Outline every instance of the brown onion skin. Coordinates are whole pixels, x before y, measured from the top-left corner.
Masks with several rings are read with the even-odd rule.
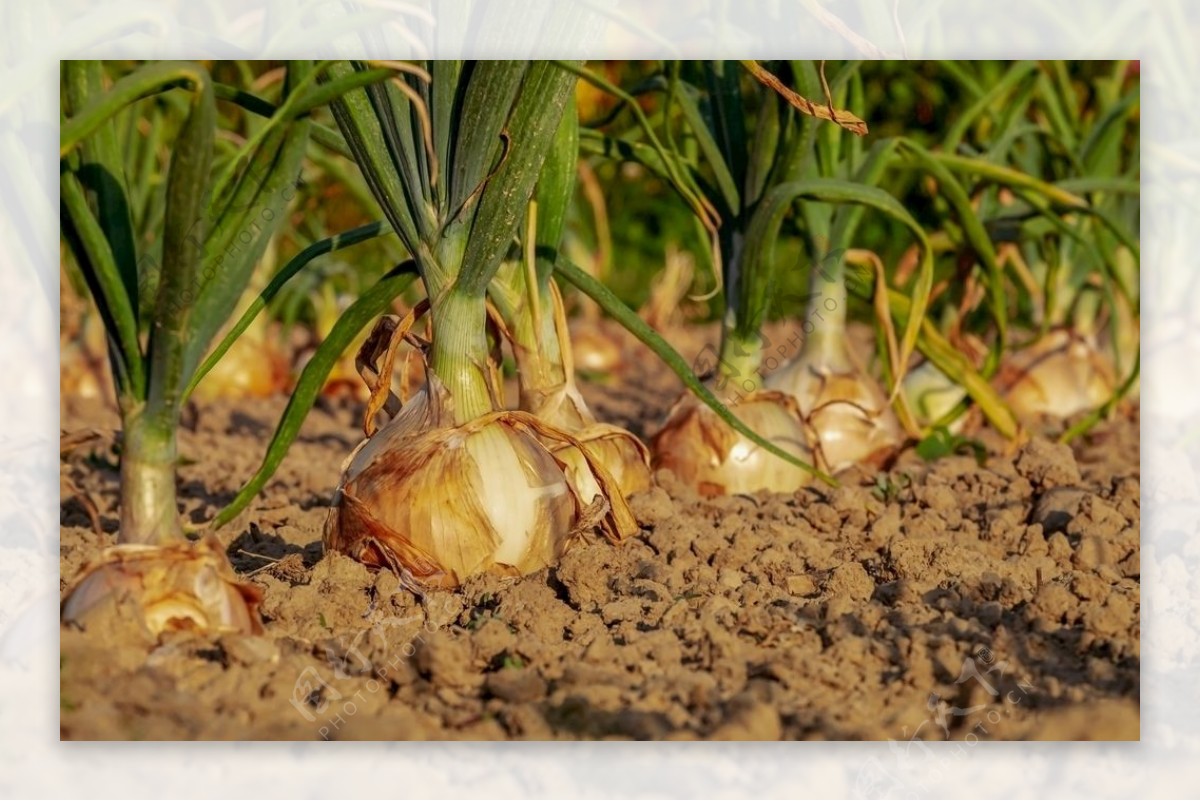
[[[793,492],[811,482],[812,475],[761,448],[731,428],[706,406],[689,393],[676,402],[662,428],[653,439],[654,467],[669,469],[678,479],[706,497],[762,491]],[[730,409],[740,420],[763,437],[811,464],[812,454],[806,443],[806,432],[791,403],[779,393],[763,392],[750,396]]]
[[[904,440],[903,430],[880,385],[872,378],[849,366],[844,369],[833,369],[797,364],[768,377],[766,383],[769,388],[790,394],[795,398],[803,420],[816,439],[819,464],[833,474],[857,464],[882,464],[898,449]]]
[[[1115,371],[1108,357],[1098,349],[1090,339],[1068,329],[1060,328],[1051,331],[1031,345],[1008,354],[994,382],[1018,419],[1029,422],[1043,416],[1064,419],[1076,414],[1096,409],[1109,400],[1117,386]]]
[[[490,423],[491,429],[470,425],[419,430],[390,438],[385,447],[375,450],[366,466],[349,469],[327,523],[326,547],[345,552],[371,566],[391,568],[426,587],[454,587],[470,576],[488,572],[504,575],[523,575],[554,564],[563,552],[573,532],[579,504],[559,464],[536,436],[501,422]],[[496,514],[498,493],[516,493],[504,514]],[[497,453],[482,465],[475,451]],[[505,467],[504,475],[484,474],[489,467]],[[387,436],[387,426],[375,436]]]
[[[257,586],[239,580],[219,543],[211,536],[197,543],[183,542],[162,546],[140,545],[120,545],[107,549],[96,559],[84,566],[65,595],[61,611],[62,621],[86,626],[101,617],[120,613],[119,607],[126,605],[134,609],[141,623],[150,634],[187,629],[201,631],[261,634],[263,630],[258,610],[263,594]]]

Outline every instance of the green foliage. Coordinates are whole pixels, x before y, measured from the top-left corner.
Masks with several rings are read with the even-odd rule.
[[[882,472],[876,475],[872,489],[872,494],[879,500],[885,503],[891,503],[898,499],[901,492],[911,486],[911,478],[906,472],[894,477],[890,474]]]
[[[127,541],[167,540],[178,531],[174,495],[175,441],[181,406],[210,342],[230,316],[292,198],[309,134],[308,111],[346,89],[346,82],[315,86],[313,64],[298,61],[288,63],[283,73],[280,102],[273,114],[226,161],[217,158],[220,124],[213,81],[205,66],[181,62],[155,62],[137,67],[110,85],[100,62],[65,62],[63,68],[63,122],[60,134],[62,217],[63,232],[104,322],[125,435],[122,457],[122,538]],[[145,99],[175,94],[186,89],[183,102],[175,101],[180,119],[167,126],[165,106],[154,105],[145,146],[121,149],[119,142],[136,140],[127,123],[131,106]],[[164,178],[156,147],[170,145]],[[144,250],[148,238],[156,244],[157,258]],[[154,204],[161,205],[161,216],[146,212]],[[161,181],[161,196],[151,186]]]
[[[969,453],[974,456],[978,465],[983,468],[987,459],[987,451],[985,446],[978,440],[954,434],[944,427],[937,426],[926,436],[918,442],[915,449],[917,454],[926,461],[934,461],[949,455]]]

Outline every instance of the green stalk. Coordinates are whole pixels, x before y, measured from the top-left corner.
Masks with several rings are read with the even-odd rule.
[[[541,398],[564,386],[571,377],[567,375],[564,360],[555,323],[555,311],[548,279],[535,284],[539,289],[530,292],[529,272],[516,262],[506,262],[489,285],[489,296],[507,327],[517,368],[521,409],[536,412]],[[544,269],[545,261],[537,265]],[[537,311],[533,311],[535,302]]]
[[[350,92],[334,104],[335,117],[376,199],[414,258],[426,288],[434,332],[429,365],[450,396],[457,425],[492,411],[496,404],[489,387],[486,293],[509,250],[526,204],[532,194],[576,80],[557,63],[540,62],[473,62],[456,69],[438,69],[436,80],[456,82],[418,95],[429,98],[435,108],[417,97],[400,96],[391,85]],[[336,81],[363,67],[337,63],[328,71]],[[414,120],[432,118],[426,141],[417,142],[425,129]],[[434,192],[448,177],[451,187]]]
[[[521,314],[516,318],[517,326],[511,331],[514,341],[514,355],[521,380],[521,395],[551,391],[566,384],[571,377],[567,376],[563,356],[554,322],[554,310],[552,300],[547,295],[539,295],[537,301],[539,310],[537,314]]]
[[[347,88],[333,82],[295,102],[294,96],[311,82],[311,64],[299,61],[288,63],[284,107],[297,113],[277,112],[247,151],[248,165],[225,169],[231,192],[215,197],[212,190],[217,121],[214,86],[207,71],[199,64],[167,62],[146,64],[104,91],[98,63],[73,63],[64,68],[64,118],[60,139],[63,228],[101,312],[108,333],[122,416],[120,536],[121,543],[167,543],[182,536],[176,499],[177,432],[181,408],[208,343],[236,305],[265,246],[284,214],[308,139],[309,121],[292,119],[309,104]],[[146,252],[138,260],[129,217],[130,198],[153,203],[130,193],[125,176],[125,161],[140,161],[143,175],[152,160],[125,145],[119,148],[114,126],[121,111],[143,97],[185,85],[189,90],[184,121],[173,143],[161,214],[161,271]],[[138,337],[140,309],[149,332],[144,345]],[[153,271],[158,272],[157,287],[147,291]]]
[[[741,71],[734,62],[704,62],[701,76],[707,87],[707,98],[701,109],[687,99],[686,93],[680,93],[684,115],[701,142],[710,142],[703,154],[718,176],[724,175],[730,188],[722,192],[722,219],[718,234],[726,301],[721,340],[717,387],[727,391],[726,402],[762,390],[762,338],[760,332],[766,317],[774,275],[773,264],[748,266],[744,257],[746,246],[746,223],[761,192],[748,185],[764,177],[776,148],[769,124],[748,145],[739,86]],[[775,94],[759,86],[756,96],[766,99],[770,112],[776,111],[769,101]]]
[[[119,405],[122,409],[130,407],[145,396],[145,364],[138,338],[136,310],[131,299],[123,290],[119,273],[110,245],[98,221],[88,207],[85,195],[75,173],[64,172],[60,182],[63,231],[81,268],[108,335],[108,348]]]
[[[176,505],[175,474],[177,453],[176,438],[182,390],[187,371],[183,352],[192,329],[189,299],[194,297],[205,235],[215,123],[215,101],[206,70],[195,64],[156,64],[143,67],[103,93],[99,63],[84,62],[66,68],[67,107],[75,114],[63,123],[59,152],[64,156],[63,201],[68,233],[117,349],[113,355],[123,426],[119,540],[124,543],[163,543],[181,535]],[[191,106],[176,143],[168,179],[162,274],[150,336],[144,356],[136,335],[138,290],[124,166],[116,147],[115,118],[120,110],[140,97],[183,82],[192,86]],[[94,216],[82,190],[88,190],[97,206]]]
[[[115,119],[111,118],[96,130],[88,140],[81,163],[76,172],[87,190],[91,207],[95,210],[101,229],[107,232],[113,256],[120,274],[125,294],[131,299],[135,317],[137,308],[137,261],[130,208],[126,192],[126,173],[123,154],[118,140]],[[86,106],[89,99],[103,94],[103,69],[99,61],[69,61],[64,63],[68,100],[72,113]]]
[[[175,492],[176,438],[183,392],[188,376],[185,353],[193,332],[193,310],[187,299],[195,297],[208,222],[206,212],[211,184],[211,171],[216,122],[215,100],[206,73],[201,71],[192,107],[176,141],[168,177],[162,273],[148,348],[149,380],[145,405],[126,411],[123,422],[125,437],[122,454],[121,515],[121,542],[168,542],[181,536]]]
[[[486,306],[485,295],[456,288],[444,296],[432,309],[434,337],[430,357],[430,366],[450,395],[456,425],[462,425],[495,409],[487,381],[488,344],[486,334]]]
[[[122,414],[122,446],[120,462],[120,477],[121,485],[119,542],[127,543],[168,544],[182,535],[177,506],[176,479],[177,451],[177,410],[160,408],[152,410],[140,405]]]
[[[574,378],[568,374],[559,340],[552,290],[553,262],[549,258],[556,258],[566,225],[566,218],[575,187],[576,166],[579,152],[579,123],[573,95],[569,95],[560,121],[542,167],[526,218],[521,263],[507,262],[491,281],[489,294],[509,329],[517,367],[521,409],[538,413],[543,399],[567,385]],[[536,260],[538,249],[548,254],[548,259]]]
[[[106,125],[125,107],[144,97],[179,86],[190,85],[196,91],[201,91],[206,85],[211,92],[211,82],[205,70],[200,65],[188,62],[155,62],[144,66],[115,83],[109,91],[96,95],[84,106],[76,108],[70,119],[63,123],[60,133],[60,157],[65,157],[79,144]]]
[[[850,366],[846,344],[846,309],[848,302],[844,279],[844,260],[840,254],[833,254],[822,263],[812,265],[809,281],[810,297],[807,305],[805,321],[806,336],[801,349],[800,362],[846,369]]]
[[[724,391],[723,402],[730,405],[748,395],[763,389],[763,379],[760,370],[762,362],[761,335],[746,336],[739,334],[731,327],[727,326],[722,337],[717,388]]]
[[[723,320],[718,371],[719,379],[717,386],[727,392],[725,402],[762,390],[763,383],[760,371],[762,359],[762,338],[760,332],[766,312],[766,291],[760,291],[771,279],[771,265],[748,274],[743,256],[745,237],[741,229],[741,219],[736,219],[720,228],[719,237],[723,254],[726,312]]]

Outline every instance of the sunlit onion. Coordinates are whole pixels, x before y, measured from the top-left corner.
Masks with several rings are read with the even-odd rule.
[[[767,388],[786,393],[795,398],[802,418],[817,437],[818,463],[833,473],[861,463],[877,463],[892,453],[903,440],[901,427],[878,382],[855,368],[847,358],[811,359],[802,355],[765,379]]]
[[[555,429],[571,434],[587,451],[590,458],[600,462],[613,477],[620,492],[625,497],[649,489],[652,481],[648,448],[634,435],[622,427],[598,422],[579,390],[575,380],[575,358],[578,341],[570,336],[562,299],[556,285],[552,280],[549,285],[550,314],[543,321],[551,327],[544,339],[526,348],[514,340],[512,344],[518,367],[520,409],[534,415]],[[586,459],[575,443],[550,439],[546,443],[553,453],[568,466],[568,476],[585,503],[590,503],[600,492]]]
[[[792,492],[811,481],[811,474],[767,451],[734,430],[691,393],[680,398],[672,408],[664,425],[653,440],[654,466],[670,469],[676,477],[706,496],[755,492],[761,490],[776,492]],[[736,417],[765,439],[810,464],[813,456],[806,443],[805,430],[790,399],[777,392],[759,392],[747,398],[730,409]]]
[[[264,332],[259,336],[252,328],[234,343],[197,386],[194,395],[197,400],[207,401],[225,398],[237,399],[270,397],[286,390],[290,381],[290,362],[275,341]]]
[[[86,627],[101,618],[121,615],[123,609],[132,610],[142,624],[151,634],[188,629],[210,632],[262,633],[262,626],[257,610],[262,594],[258,587],[238,580],[220,545],[215,539],[209,538],[196,543],[183,542],[164,545],[127,544],[110,547],[83,568],[68,590],[61,611],[62,621]]]
[[[932,362],[926,361],[909,371],[902,380],[902,389],[918,423],[924,426],[934,423],[948,413],[967,396],[966,391],[944,373]],[[962,429],[966,418],[960,415],[949,427],[950,432],[956,433]]]
[[[652,481],[649,451],[640,439],[622,427],[597,422],[573,382],[569,381],[553,392],[540,394],[535,398],[528,391],[522,394],[522,407],[554,427],[570,433],[586,448],[593,459],[600,461],[614,478],[619,489],[625,497],[649,489]],[[592,472],[576,445],[560,441],[550,441],[546,443],[555,456],[568,465],[568,474],[586,503],[594,499],[598,491]]]
[[[581,531],[599,523],[607,535],[617,540],[637,530],[624,500],[614,490],[614,479],[596,461],[583,457],[592,479],[610,501],[600,520],[543,439],[571,440],[528,413],[495,411],[462,425],[444,425],[446,395],[431,372],[431,383],[391,421],[360,447],[348,462],[326,524],[325,545],[372,566],[390,568],[418,588],[453,587],[476,574],[523,575],[552,565]]]
[[[574,326],[570,336],[575,368],[589,373],[604,374],[616,372],[622,366],[622,354],[620,345],[599,327],[598,321],[589,321],[589,326]]]
[[[1040,416],[1063,418],[1098,408],[1112,397],[1117,384],[1112,364],[1091,339],[1069,329],[1055,329],[1031,345],[1010,354],[997,374],[996,383],[1013,412],[1021,419],[1032,420]]]

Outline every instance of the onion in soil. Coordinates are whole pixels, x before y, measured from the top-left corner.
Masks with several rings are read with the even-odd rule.
[[[653,442],[656,467],[671,469],[676,477],[706,496],[748,493],[759,491],[792,492],[812,481],[811,474],[765,450],[734,430],[689,392],[676,402]],[[752,394],[730,408],[734,415],[762,437],[805,462],[811,462],[811,451],[807,444],[807,435],[793,400],[779,392],[763,391]]]
[[[218,541],[210,537],[197,542],[176,542],[165,545],[123,544],[110,547],[82,569],[67,591],[61,612],[62,621],[86,627],[94,621],[132,616],[152,635],[178,630],[258,634],[262,632],[262,624],[257,610],[262,596],[258,587],[238,580]]]
[[[1112,397],[1117,387],[1115,372],[1108,357],[1097,348],[1091,338],[1061,327],[1051,331],[1031,345],[1010,354],[997,374],[996,383],[1013,412],[1023,420],[1033,420],[1040,416],[1063,418],[1098,408]]]
[[[460,425],[447,425],[449,397],[431,370],[427,384],[397,416],[357,448],[348,461],[327,520],[324,540],[327,549],[341,551],[370,566],[390,568],[415,589],[456,587],[469,576],[485,573],[514,576],[530,573],[552,565],[579,535],[597,526],[614,542],[635,533],[636,523],[612,475],[577,439],[524,412],[492,412]],[[569,467],[542,440],[565,442],[579,450],[588,479],[599,491],[599,498],[585,497],[587,482],[570,478]]]
[[[795,360],[764,379],[767,388],[785,393],[795,398],[803,422],[815,435],[815,448],[818,466],[835,473],[860,463],[880,463],[900,445],[903,439],[901,427],[882,389],[876,381],[855,367],[842,346],[830,349],[814,359],[806,350]]]

